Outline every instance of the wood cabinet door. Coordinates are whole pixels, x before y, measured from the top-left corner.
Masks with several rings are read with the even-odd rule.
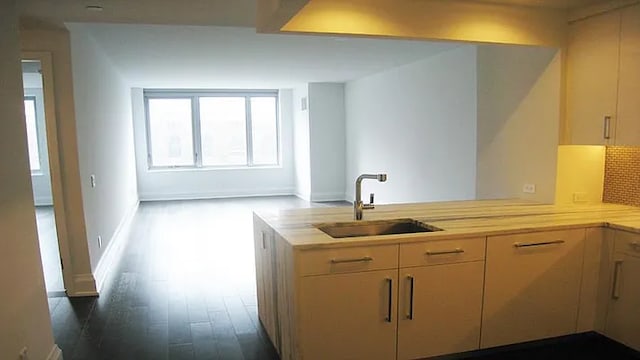
[[[619,78],[618,101],[618,115],[615,144],[617,145],[636,146],[640,145],[640,5],[636,5],[622,10],[621,34],[620,39],[620,61]]]
[[[611,291],[611,299],[607,318],[606,335],[640,352],[640,257],[637,257],[622,253],[615,253],[612,271],[613,279]]]
[[[484,261],[470,262],[408,268],[400,269],[398,335],[398,359],[416,359],[479,349],[484,271]]]
[[[274,266],[274,255],[275,255],[273,230],[261,221],[254,219],[254,242],[255,256],[256,278],[256,291],[258,306],[258,316],[275,347],[279,347],[278,340],[277,321],[276,288]]]
[[[567,58],[567,119],[569,123],[572,144],[589,145],[613,144],[613,137],[615,133],[618,83],[618,58],[621,11],[615,11],[578,21],[570,25]],[[605,115],[611,117],[609,133],[612,139],[608,140],[604,137]]]
[[[374,359],[387,360],[396,358],[397,306],[397,269],[343,274],[312,276],[301,278],[299,293],[299,341],[301,345],[301,359],[337,360],[342,359]]]
[[[572,230],[489,237],[487,247],[486,268],[481,340],[481,347],[485,348],[576,333],[584,248],[584,229]]]

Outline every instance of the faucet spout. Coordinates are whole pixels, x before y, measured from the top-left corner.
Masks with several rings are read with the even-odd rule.
[[[368,209],[373,209],[374,207],[373,201],[368,205],[363,204],[361,196],[361,184],[364,179],[372,179],[376,180],[380,182],[386,182],[387,178],[387,174],[382,173],[380,174],[362,174],[356,179],[355,186],[354,216],[354,220],[361,220],[363,215],[363,210]],[[372,196],[373,199],[373,193]]]

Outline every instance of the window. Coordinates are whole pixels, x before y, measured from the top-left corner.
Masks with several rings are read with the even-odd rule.
[[[279,150],[277,105],[278,99],[276,91],[253,91],[231,92],[208,91],[196,92],[182,92],[158,90],[146,90],[145,94],[147,117],[148,160],[150,168],[187,167],[254,167],[279,165]]]
[[[38,141],[37,121],[36,114],[36,101],[35,97],[25,97],[24,100],[27,135],[28,149],[30,168],[32,172],[38,172],[41,170],[40,155],[40,151]]]

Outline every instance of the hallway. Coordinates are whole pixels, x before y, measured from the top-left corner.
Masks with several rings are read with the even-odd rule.
[[[275,197],[142,203],[130,229],[129,240],[118,265],[106,284],[100,297],[79,299],[49,298],[55,338],[67,359],[278,359],[275,350],[266,338],[257,317],[252,221],[252,210],[259,209],[328,206],[323,204],[312,204],[294,197]]]

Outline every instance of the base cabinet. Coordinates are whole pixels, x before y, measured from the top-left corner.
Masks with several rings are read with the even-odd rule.
[[[260,319],[283,360],[336,359],[421,359],[596,330],[639,351],[640,346],[640,235],[621,231],[595,232],[588,229],[577,229],[470,238],[434,240],[392,245],[296,249],[258,217],[254,221],[256,257],[258,307]]]
[[[640,351],[640,235],[623,232],[617,232],[612,269],[612,278],[609,305],[606,328],[606,335],[619,342]]]
[[[276,285],[274,261],[275,261],[274,242],[274,232],[270,227],[258,218],[254,216],[254,243],[256,274],[256,292],[258,304],[258,315],[261,322],[276,348],[279,349],[278,319],[277,312]]]
[[[398,323],[398,359],[416,359],[475,350],[479,349],[484,269],[484,261],[470,262],[400,269],[400,298]]]
[[[306,360],[311,359],[378,359],[382,360],[395,359],[396,355],[397,311],[397,269],[330,275],[312,276],[301,278],[299,305],[301,358]]]
[[[486,348],[571,334],[576,332],[580,294],[584,248],[584,229],[564,231],[553,231],[528,234],[489,237],[487,241],[486,269],[481,347]]]

